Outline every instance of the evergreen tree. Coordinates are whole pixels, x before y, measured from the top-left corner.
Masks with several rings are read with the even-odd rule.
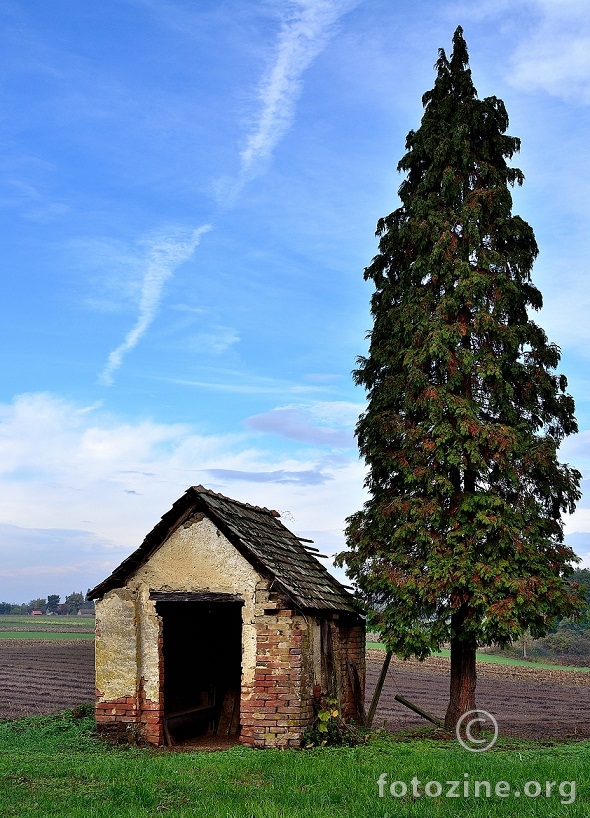
[[[60,595],[52,594],[47,596],[47,610],[53,613],[55,613],[60,602]]]
[[[477,645],[508,644],[528,628],[533,638],[544,634],[556,615],[573,615],[579,607],[577,592],[567,579],[576,556],[563,541],[562,512],[572,512],[579,497],[580,472],[557,461],[556,451],[563,437],[577,431],[573,399],[566,393],[567,379],[555,372],[561,353],[527,312],[542,308],[542,296],[531,280],[531,269],[538,251],[532,228],[512,211],[511,185],[523,183],[523,174],[506,163],[520,148],[520,140],[505,134],[509,122],[503,102],[494,96],[479,100],[469,70],[467,49],[460,26],[455,32],[451,59],[440,49],[434,88],[423,96],[424,113],[419,129],[409,133],[398,169],[406,174],[399,190],[401,206],[378,223],[379,251],[364,275],[374,282],[371,310],[374,321],[368,355],[359,359],[353,378],[368,391],[368,406],[355,428],[360,451],[367,464],[368,502],[347,520],[347,550],[338,557],[370,606],[369,624],[381,630],[387,647],[400,655],[423,658],[449,641],[451,646],[450,700],[445,723],[452,729],[462,713],[475,708],[475,654]]]

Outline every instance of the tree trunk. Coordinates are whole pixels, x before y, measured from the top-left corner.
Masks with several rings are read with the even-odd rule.
[[[451,639],[451,663],[450,686],[450,699],[445,718],[445,728],[454,732],[458,720],[463,713],[476,709],[475,699],[476,683],[476,643],[473,641],[459,640],[460,633],[455,632]],[[477,732],[474,725],[472,732]]]

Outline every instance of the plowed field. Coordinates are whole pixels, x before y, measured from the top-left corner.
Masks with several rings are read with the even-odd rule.
[[[512,666],[480,663],[478,667],[477,706],[489,712],[497,719],[500,735],[536,739],[575,739],[590,738],[590,674],[585,672],[539,669],[528,666]],[[394,699],[395,694],[399,694],[432,715],[443,719],[448,702],[449,682],[449,659],[431,658],[423,662],[392,660],[374,721],[374,727],[384,726],[394,731],[427,726],[431,724]],[[384,657],[384,651],[367,651],[367,699],[371,697]]]
[[[482,664],[478,668],[478,706],[493,714],[498,722],[501,735],[540,739],[590,738],[590,673],[511,666]],[[85,641],[53,642],[8,640],[0,642],[0,719],[12,719],[28,715],[57,712],[94,699],[94,644]],[[421,663],[392,660],[373,726],[385,726],[394,731],[427,726],[427,722],[393,699],[397,692],[437,717],[443,717],[448,699],[448,659],[434,658]],[[367,699],[372,693],[384,656],[383,651],[367,651]]]
[[[94,676],[94,643],[90,641],[74,641],[2,640],[0,644],[0,718],[12,719],[30,715],[54,713],[87,702],[93,702],[95,693]]]

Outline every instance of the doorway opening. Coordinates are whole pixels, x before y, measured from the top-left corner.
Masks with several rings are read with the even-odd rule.
[[[163,666],[164,732],[167,743],[171,745],[199,736],[235,736],[239,733],[242,648],[242,599],[233,595],[204,593],[179,594],[151,593],[156,600],[156,609],[163,622]]]

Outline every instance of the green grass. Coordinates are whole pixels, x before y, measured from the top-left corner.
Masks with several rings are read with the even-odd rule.
[[[90,639],[94,638],[94,619],[74,616],[57,616],[49,617],[45,616],[35,617],[23,615],[1,615],[0,620],[0,639],[75,639],[79,638]]]
[[[524,666],[545,669],[590,672],[590,668],[586,667],[582,667],[559,665],[555,663],[544,663],[509,657],[499,656],[482,653],[477,653],[477,661],[485,663],[494,663],[506,665],[520,666]],[[367,642],[367,648],[374,649],[385,650],[385,644],[377,642]],[[450,658],[450,649],[444,649],[432,655]]]
[[[94,619],[89,617],[67,616],[41,616],[37,617],[22,615],[0,615],[0,630],[16,630],[20,629],[35,630],[40,628],[51,629],[59,629],[65,627],[71,628],[90,629],[94,629]]]
[[[0,724],[0,815],[4,818],[27,816],[34,818],[139,818],[199,816],[206,818],[352,818],[488,816],[528,818],[528,816],[586,818],[590,813],[590,743],[543,745],[505,740],[488,753],[474,754],[460,748],[456,741],[436,741],[427,737],[399,740],[379,736],[368,745],[355,748],[327,748],[308,751],[252,750],[240,747],[217,753],[179,753],[107,746],[92,735],[92,717],[75,719],[70,713]],[[376,780],[385,772],[389,780],[410,783],[414,776],[422,782],[439,781],[448,789],[447,781],[470,782],[473,794],[473,780],[506,781],[522,792],[526,781],[576,781],[576,801],[567,805],[557,790],[552,797],[442,797],[394,798],[386,788],[380,799]]]
[[[94,633],[80,632],[60,632],[50,631],[46,632],[40,631],[0,631],[0,640],[5,639],[50,640],[79,640],[81,639],[94,640]]]

